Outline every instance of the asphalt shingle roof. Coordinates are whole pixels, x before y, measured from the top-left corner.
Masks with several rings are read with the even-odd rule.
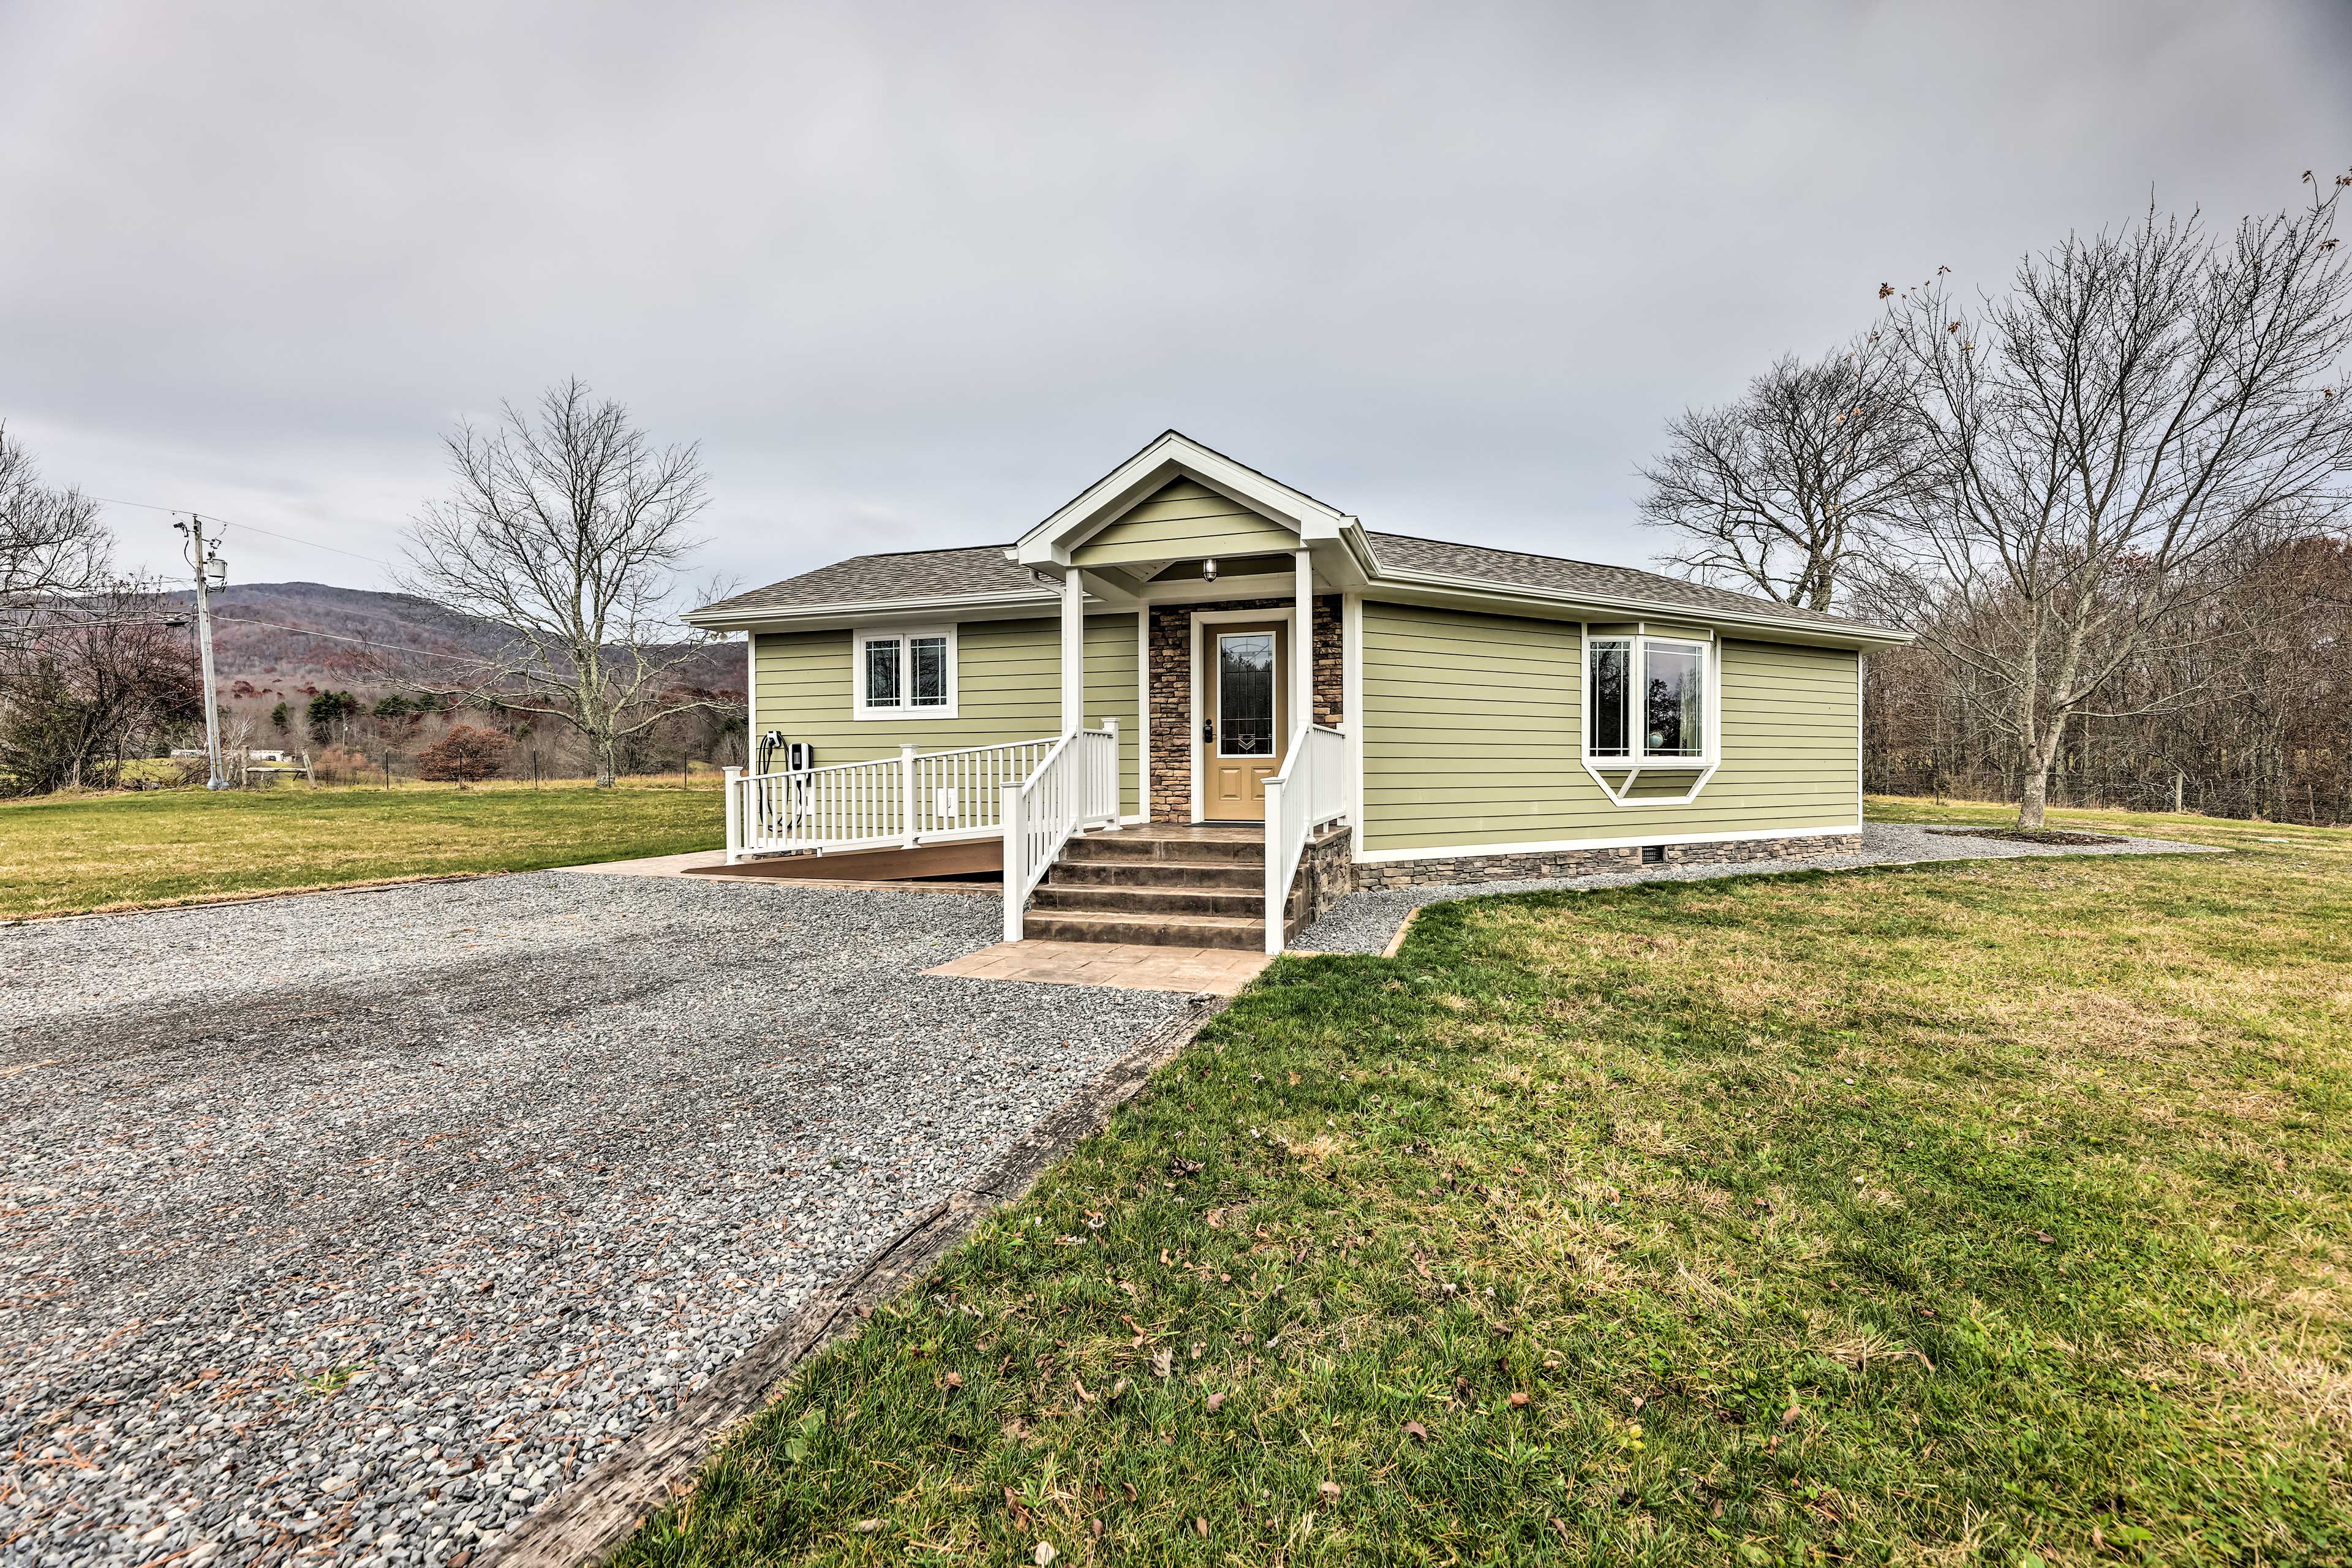
[[[1053,589],[1040,584],[1028,570],[1006,559],[1007,545],[997,545],[866,555],[847,559],[706,606],[696,615],[785,610],[821,605],[879,603],[962,595],[1035,594],[1049,599],[1057,596]]]
[[[1650,604],[1700,613],[1764,614],[1783,621],[1817,623],[1828,626],[1862,626],[1868,623],[1796,608],[1756,596],[1631,568],[1367,531],[1367,537],[1382,569],[1444,574],[1479,583]],[[1033,595],[1050,603],[1057,593],[1006,557],[1007,545],[984,546],[857,556],[707,605],[697,616],[729,615],[971,595]]]
[[[1376,558],[1383,568],[1451,575],[1495,584],[1524,586],[1566,594],[1634,600],[1705,611],[1771,615],[1774,618],[1843,626],[1864,625],[1850,618],[1792,607],[1769,599],[1631,568],[1366,531]]]

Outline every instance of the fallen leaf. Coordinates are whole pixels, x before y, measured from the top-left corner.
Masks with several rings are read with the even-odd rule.
[[[2044,1244],[2054,1244],[2055,1238],[2045,1231],[2037,1230],[2034,1234],[2034,1238],[2039,1242]]]
[[[950,1372],[946,1375],[943,1381],[946,1387],[950,1390],[962,1388],[964,1381],[959,1373]]]
[[[1206,1404],[1207,1409],[1213,1413],[1220,1409],[1228,1397],[1223,1392],[1209,1394]]]
[[[1336,1501],[1341,1494],[1341,1488],[1334,1481],[1327,1480],[1318,1486],[1318,1495],[1328,1502]]]
[[[856,1521],[852,1527],[853,1531],[859,1533],[875,1533],[882,1529],[884,1521],[878,1518],[871,1518]]]
[[[1036,1543],[1033,1555],[1034,1562],[1042,1568],[1055,1561],[1057,1554],[1055,1549],[1049,1542],[1041,1541]]]
[[[1784,1428],[1793,1425],[1799,1418],[1801,1414],[1801,1408],[1794,1403],[1784,1410],[1780,1418],[1780,1425]]]
[[[1524,1392],[1515,1391],[1508,1395],[1507,1403],[1511,1408],[1522,1408],[1528,1405],[1530,1400],[1529,1394]]]
[[[1405,1434],[1417,1441],[1425,1443],[1428,1439],[1429,1434],[1423,1426],[1416,1421],[1408,1421],[1403,1427]]]
[[[1130,1482],[1122,1482],[1121,1485],[1126,1494],[1127,1499],[1130,1503],[1139,1500],[1139,1494],[1134,1485]]]
[[[1087,1389],[1081,1378],[1074,1375],[1074,1386],[1078,1396],[1082,1403],[1092,1403],[1096,1396]]]
[[[1168,1347],[1163,1347],[1151,1357],[1151,1363],[1154,1374],[1164,1379],[1170,1376],[1172,1369],[1172,1352]]]
[[[1209,1526],[1205,1517],[1196,1516],[1193,1522],[1197,1534],[1201,1537],[1205,1539],[1209,1534]]]
[[[1206,1213],[1206,1222],[1212,1229],[1222,1229],[1225,1211],[1221,1208],[1212,1208]]]

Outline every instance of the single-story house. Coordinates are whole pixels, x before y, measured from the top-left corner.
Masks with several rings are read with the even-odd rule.
[[[1279,947],[1340,890],[1581,873],[1638,864],[1829,853],[1860,833],[1862,657],[1906,633],[1637,570],[1373,531],[1350,515],[1171,430],[1008,544],[862,555],[700,608],[688,618],[705,629],[748,633],[754,763],[729,785],[729,856],[851,855],[1001,847],[1009,936]]]

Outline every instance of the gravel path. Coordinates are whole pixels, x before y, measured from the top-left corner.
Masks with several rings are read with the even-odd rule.
[[[1302,931],[1293,944],[1300,950],[1328,952],[1381,952],[1413,910],[1433,903],[1489,894],[1552,889],[1573,890],[1617,887],[1658,880],[1698,880],[1717,878],[1940,861],[2056,856],[2222,852],[2201,846],[2134,837],[2108,846],[2047,846],[1983,837],[1941,836],[1916,825],[1866,823],[1860,850],[1807,858],[1668,867],[1567,879],[1496,881],[1371,891],[1350,895],[1328,914]]]
[[[905,1222],[966,1182],[1081,1084],[1186,1006],[1177,995],[927,977],[919,970],[997,940],[994,900],[544,874],[0,929],[0,1563],[449,1563],[482,1543],[677,1401]]]

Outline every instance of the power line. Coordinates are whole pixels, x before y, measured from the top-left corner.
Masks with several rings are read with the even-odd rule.
[[[204,513],[211,521],[278,540],[367,562],[395,571],[399,569],[396,563],[379,558],[225,518],[212,513]],[[91,500],[106,505],[124,506],[174,514],[196,515],[196,509],[167,507],[150,503],[92,496]]]

